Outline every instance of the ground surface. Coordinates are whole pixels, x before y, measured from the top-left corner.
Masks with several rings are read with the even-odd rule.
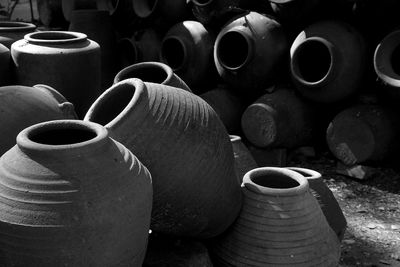
[[[342,255],[340,265],[341,267],[354,266],[400,266],[400,171],[395,171],[392,167],[376,168],[373,176],[367,180],[358,180],[343,176],[336,173],[336,163],[327,153],[317,159],[303,158],[292,159],[289,164],[313,169],[322,173],[325,181],[334,194],[340,205],[348,222],[348,227],[342,245]]]

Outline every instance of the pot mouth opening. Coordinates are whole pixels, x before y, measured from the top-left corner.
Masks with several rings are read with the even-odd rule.
[[[250,55],[250,44],[248,38],[241,33],[237,31],[229,31],[222,36],[219,41],[216,48],[216,52],[219,63],[225,68],[231,70],[235,70],[239,69],[245,65],[249,61]]]
[[[333,63],[333,57],[329,47],[324,43],[319,40],[309,39],[300,45],[295,52],[292,59],[292,72],[296,79],[305,84],[311,85],[320,83],[327,78],[332,69]]]
[[[129,66],[135,63],[140,60],[139,59],[138,50],[136,45],[133,41],[128,38],[124,38],[120,40],[118,44],[120,61],[121,65],[125,67]]]
[[[212,3],[214,1],[212,0],[192,0],[193,4],[199,6],[206,6]]]
[[[396,46],[391,55],[390,59],[390,63],[394,73],[399,76],[400,76],[400,44]]]
[[[186,54],[186,49],[185,45],[181,39],[174,37],[167,37],[167,38],[163,40],[161,47],[161,57],[162,61],[171,67],[173,71],[178,71],[183,68],[184,64],[185,64],[187,55]]]
[[[46,43],[51,44],[68,43],[75,42],[79,42],[87,39],[87,35],[82,33],[77,32],[59,31],[44,31],[42,32],[35,32],[25,35],[24,39],[28,41],[28,42],[37,43],[41,43],[45,44]]]
[[[133,8],[136,15],[141,18],[146,18],[150,16],[154,11],[158,3],[158,0],[135,0],[137,1],[133,1]]]
[[[168,71],[169,67],[161,63],[151,62],[144,62],[142,63],[138,63],[127,67],[119,72],[116,76],[114,83],[124,80],[128,79],[135,78],[139,79],[145,82],[149,82],[154,83],[163,84],[169,79],[172,74],[172,71]]]
[[[132,83],[128,82],[121,82],[116,84],[106,91],[95,103],[94,108],[89,110],[90,116],[89,120],[91,121],[105,126],[111,122],[119,116],[127,107],[134,97],[136,88]]]
[[[36,29],[36,27],[35,25],[31,23],[19,22],[6,21],[2,21],[1,23],[0,21],[0,32],[9,31],[21,31],[32,30]]]
[[[292,188],[296,187],[300,185],[299,182],[283,174],[279,173],[274,173],[276,174],[263,175],[252,177],[251,180],[254,183],[260,186],[265,187],[279,189],[285,189]]]

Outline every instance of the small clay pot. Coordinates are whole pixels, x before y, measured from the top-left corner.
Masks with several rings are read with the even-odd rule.
[[[0,43],[4,45],[8,48],[10,49],[12,44],[13,43],[18,40],[23,39],[26,34],[33,32],[36,30],[36,26],[34,24],[30,23],[21,22],[1,21],[0,24]]]

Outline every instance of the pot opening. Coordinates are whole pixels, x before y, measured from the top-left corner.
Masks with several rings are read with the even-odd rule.
[[[126,67],[131,65],[137,62],[138,60],[138,53],[136,45],[130,40],[126,38],[123,38],[119,43],[119,48],[120,62],[123,67]]]
[[[307,82],[313,83],[322,80],[328,73],[330,69],[332,62],[331,55],[329,50],[327,46],[321,42],[316,40],[309,40],[301,45],[298,49],[294,59],[294,64],[296,65],[294,69],[298,77],[299,77]]]
[[[155,8],[157,4],[158,0],[135,0],[137,1],[133,1],[133,7],[135,12],[138,17],[145,18],[151,15]]]
[[[247,62],[249,55],[249,45],[247,40],[244,35],[240,33],[235,31],[231,31],[222,36],[217,47],[217,56],[220,62],[225,68],[232,69],[237,69],[243,66]]]
[[[251,178],[252,182],[260,186],[264,187],[280,189],[284,189],[293,188],[299,186],[300,184],[299,182],[286,175],[278,173],[273,174],[256,176]]]
[[[128,67],[125,72],[121,72],[119,79],[120,81],[123,80],[131,78],[137,78],[145,82],[149,82],[163,84],[168,77],[168,75],[165,70],[161,67],[156,65],[152,66],[148,65],[149,66],[143,65],[142,66],[133,68],[132,67]]]
[[[106,125],[118,116],[126,107],[129,103],[133,97],[135,92],[132,85],[123,83],[116,86],[103,97],[101,102],[99,102],[98,106],[94,109],[90,119],[90,121],[98,123],[102,125]]]
[[[40,131],[34,131],[29,134],[28,138],[32,141],[40,144],[49,145],[67,145],[79,143],[91,140],[97,136],[96,132],[90,129],[82,128],[68,128],[62,129],[52,129]]]
[[[166,64],[168,65],[175,71],[181,68],[182,68],[183,64],[184,64],[186,55],[185,54],[185,49],[184,45],[179,39],[175,38],[168,38],[163,41],[161,49],[161,57]]]
[[[395,73],[395,74],[400,75],[400,45],[398,45],[394,50],[392,54],[390,59],[392,68]]]
[[[38,32],[29,36],[33,39],[44,40],[60,40],[71,39],[78,38],[74,35],[69,33],[63,32]]]

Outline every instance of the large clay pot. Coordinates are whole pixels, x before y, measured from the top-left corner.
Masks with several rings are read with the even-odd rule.
[[[167,65],[163,63],[157,62],[142,62],[127,67],[122,70],[115,76],[114,80],[114,84],[126,79],[135,78],[139,79],[145,82],[157,83],[174,87],[182,89],[191,92],[191,90],[182,79],[174,73],[172,69]]]
[[[340,258],[340,244],[335,234],[327,222],[316,200],[310,193],[307,179],[298,173],[283,168],[263,167],[248,172],[244,177],[242,186],[244,198],[243,206],[239,216],[231,228],[213,243],[213,249],[220,266],[337,266]]]
[[[151,28],[146,29],[138,32],[130,38],[123,38],[119,40],[118,45],[118,49],[120,58],[120,62],[123,68],[131,65],[136,63],[152,61],[160,61],[159,57],[161,45],[161,38],[159,33],[155,29]]]
[[[367,63],[367,58],[365,41],[358,31],[350,25],[344,22],[331,20],[327,21],[320,21],[309,26],[300,33],[292,44],[290,51],[291,63],[290,61],[291,75],[296,87],[303,96],[316,102],[329,103],[340,101],[350,97],[355,94],[364,78],[365,70]]]
[[[194,21],[184,21],[174,25],[171,29],[169,29],[162,41],[160,53],[160,60],[168,65],[192,88],[212,82],[214,76],[217,76],[217,74],[213,60],[213,49],[215,38],[200,22]]]
[[[152,83],[144,83],[138,79],[129,79],[117,83],[101,95],[94,103],[86,115],[85,120],[99,123],[105,126],[109,130],[112,137],[120,141],[133,151],[149,169],[153,176],[154,197],[151,229],[156,232],[161,232],[173,235],[207,238],[221,234],[235,219],[239,211],[241,203],[240,189],[235,177],[233,153],[229,137],[222,123],[217,115],[207,103],[197,96],[189,92],[169,86]]]
[[[230,139],[232,144],[235,161],[235,166],[236,174],[239,184],[241,184],[244,176],[247,172],[258,167],[257,163],[256,162],[251,153],[243,143],[240,136],[234,135],[230,135]]]
[[[22,131],[17,138],[17,144],[0,158],[0,260],[7,266],[141,266],[146,251],[152,203],[152,187],[150,173],[131,152],[121,144],[110,138],[106,129],[98,124],[76,120],[59,120],[34,125]]]
[[[42,32],[37,32],[26,35],[23,39],[16,42],[12,45],[11,52],[12,57],[15,64],[17,83],[29,86],[40,83],[46,84],[54,87],[75,105],[76,111],[80,118],[101,92],[101,65],[100,48],[97,43],[87,38],[85,34],[74,32],[52,31],[44,31]]]
[[[265,94],[248,107],[244,112],[241,119],[241,124],[243,132],[247,139],[253,144],[258,147],[266,147],[270,148],[277,147],[292,148],[304,145],[310,144],[313,138],[314,120],[315,114],[310,106],[301,99],[295,95],[295,92],[284,87],[279,87],[275,92]]]
[[[12,43],[13,43],[18,40],[23,39],[25,35],[34,31],[35,31],[36,27],[34,24],[30,23],[21,22],[1,21],[0,24],[0,43],[7,47],[7,48],[11,48]]]
[[[11,73],[12,75],[11,68],[11,58],[10,49],[0,43],[0,86],[3,86],[11,84],[12,80]]]
[[[71,15],[69,31],[85,33],[88,38],[99,44],[101,48],[101,71],[102,89],[104,90],[110,87],[113,83],[113,79],[118,70],[117,49],[116,36],[113,27],[111,17],[107,11],[90,9],[84,9],[80,10],[74,10]]]
[[[240,129],[240,125],[241,117],[246,107],[241,99],[237,96],[233,94],[230,90],[223,88],[217,88],[204,93],[199,96],[207,102],[216,112],[219,116],[221,120],[224,124],[229,134],[237,133]]]
[[[378,105],[358,105],[344,110],[335,116],[335,117],[329,125],[326,134],[326,139],[330,150],[335,157],[347,165],[352,165],[370,161],[379,161],[383,160],[393,153],[397,147],[397,143],[396,139],[398,135],[398,121],[395,114],[388,110]]]
[[[69,102],[60,94],[55,90],[47,86],[41,85],[36,85],[33,87],[19,86],[16,85],[12,86],[8,86],[0,87],[0,107],[1,105],[0,120],[3,126],[0,129],[0,136],[2,141],[0,143],[0,155],[2,155],[15,144],[15,139],[19,132],[27,127],[40,122],[63,119],[75,119],[76,117],[73,105]]]
[[[390,33],[378,44],[375,50],[374,57],[374,66],[375,72],[378,77],[379,81],[383,83],[383,90],[388,96],[393,98],[397,100],[400,99],[400,64],[398,63],[400,58],[400,30],[398,30]]]
[[[279,23],[273,19],[255,12],[250,12],[245,15],[236,18],[229,22],[219,33],[214,46],[214,58],[217,69],[222,78],[233,87],[239,88],[246,92],[260,91],[270,85],[274,82],[279,69],[279,65],[283,62],[288,51],[288,41],[284,31]]]
[[[64,28],[67,24],[64,18],[62,11],[62,0],[37,0],[37,8],[39,16],[39,19],[42,24],[47,27],[59,27]]]
[[[318,202],[324,214],[327,221],[331,227],[338,237],[340,241],[343,239],[347,224],[346,219],[339,205],[332,192],[324,182],[322,176],[319,172],[309,169],[297,167],[287,167],[287,169],[292,170],[299,173],[305,177],[308,181],[311,192]]]

